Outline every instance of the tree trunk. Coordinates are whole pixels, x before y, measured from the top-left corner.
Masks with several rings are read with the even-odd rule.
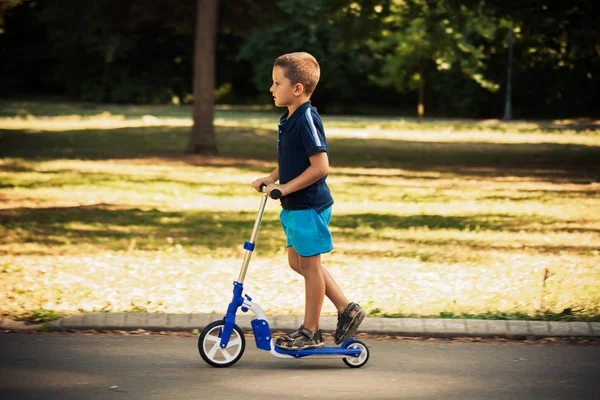
[[[213,123],[214,115],[215,69],[215,53],[218,10],[218,0],[197,0],[195,35],[194,71],[193,84],[194,88],[193,119],[194,123],[191,132],[187,152],[195,154],[217,154],[216,140]]]
[[[504,115],[503,119],[506,121],[512,120],[512,106],[511,102],[512,90],[512,74],[513,52],[514,37],[513,30],[513,26],[511,22],[510,29],[508,35],[508,45],[509,43],[508,54],[507,77],[505,102]]]
[[[418,109],[418,122],[421,123],[423,118],[424,112],[424,82],[423,65],[422,60],[419,60],[419,86]]]

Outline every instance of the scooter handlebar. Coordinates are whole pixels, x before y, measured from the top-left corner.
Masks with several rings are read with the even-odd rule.
[[[271,192],[270,197],[275,200],[279,199],[281,196],[281,191],[277,189],[273,189]],[[263,194],[267,186],[266,184],[261,184],[260,189]]]

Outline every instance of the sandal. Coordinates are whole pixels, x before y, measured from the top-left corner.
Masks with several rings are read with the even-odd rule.
[[[303,335],[300,333],[303,328],[304,330],[304,327],[302,324],[298,329],[298,330],[290,334],[279,337],[276,339],[275,344],[277,346],[282,346],[283,342],[286,342],[291,341],[299,336]]]
[[[334,341],[336,344],[340,344],[354,335],[365,316],[365,311],[356,303],[350,302],[342,314],[338,314],[338,321],[336,330],[334,336]]]
[[[277,339],[275,345],[284,350],[302,350],[323,348],[325,345],[321,329],[313,333],[302,326],[301,326],[298,331],[288,336],[281,337]]]

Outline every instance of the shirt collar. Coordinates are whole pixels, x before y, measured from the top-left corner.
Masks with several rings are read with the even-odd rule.
[[[288,111],[284,113],[280,119],[280,127],[287,129],[291,128],[300,115],[305,112],[305,110],[311,106],[311,102],[312,101],[308,100],[297,108],[292,115],[288,118]]]

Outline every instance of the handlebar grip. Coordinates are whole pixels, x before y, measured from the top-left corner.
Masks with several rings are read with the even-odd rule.
[[[281,191],[277,189],[272,189],[270,197],[275,200],[281,198]]]
[[[277,189],[272,189],[270,197],[275,200],[281,198],[281,191]],[[260,188],[261,192],[264,192],[264,189],[268,186],[264,183],[260,185]]]

